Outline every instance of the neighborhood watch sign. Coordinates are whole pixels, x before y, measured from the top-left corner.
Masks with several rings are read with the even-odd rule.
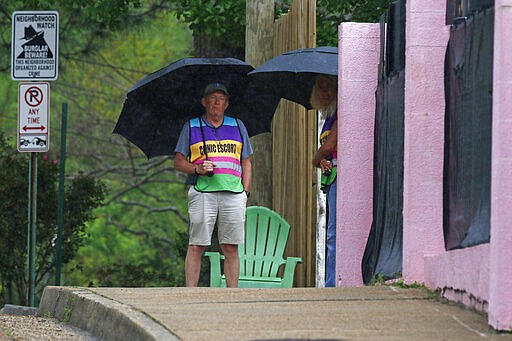
[[[58,12],[52,11],[40,11],[34,12],[18,11],[13,13],[12,18],[12,73],[11,75],[13,80],[56,80],[58,73]]]

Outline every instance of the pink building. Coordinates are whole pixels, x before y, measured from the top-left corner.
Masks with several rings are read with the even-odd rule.
[[[512,48],[509,43],[512,35],[512,0],[495,0],[493,85],[492,167],[491,192],[491,238],[489,243],[451,251],[445,251],[443,231],[443,164],[444,142],[444,60],[450,29],[445,23],[446,3],[432,0],[406,0],[406,48],[404,133],[403,250],[402,274],[406,283],[423,283],[431,289],[439,289],[445,297],[487,312],[490,326],[498,330],[512,330],[512,160]],[[361,262],[372,221],[373,179],[373,132],[380,32],[378,24],[344,23],[339,26],[339,126],[338,156],[341,174],[338,190],[338,217],[337,264],[338,286],[362,286]]]

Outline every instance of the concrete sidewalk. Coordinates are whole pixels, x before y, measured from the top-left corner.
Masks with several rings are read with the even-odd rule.
[[[95,288],[47,287],[39,307],[39,314],[44,315],[49,313],[61,320],[88,331],[105,340],[289,340],[293,339],[340,340],[512,340],[512,334],[500,334],[488,328],[486,316],[453,304],[443,303],[431,297],[430,293],[421,289],[407,289],[384,286],[345,288],[243,289],[201,288]]]

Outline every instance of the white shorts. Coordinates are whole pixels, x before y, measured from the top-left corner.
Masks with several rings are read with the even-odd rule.
[[[211,239],[215,224],[218,228],[218,238],[220,244],[239,244],[244,243],[245,231],[245,218],[247,199],[245,192],[240,193],[224,192],[197,192],[192,185],[188,191],[189,204],[188,202],[189,220],[189,245],[199,245],[206,246],[211,245]]]

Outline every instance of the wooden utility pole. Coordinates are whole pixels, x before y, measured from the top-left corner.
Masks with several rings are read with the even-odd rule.
[[[274,20],[274,0],[246,0],[246,45],[245,56],[246,62],[250,64],[256,68],[270,59],[274,57],[273,52]]]
[[[245,61],[256,68],[273,57],[274,15],[274,0],[246,0],[246,40]],[[272,208],[272,133],[264,133],[251,138],[251,144],[255,153],[251,156],[252,168],[252,175],[251,196],[247,205],[257,205]]]

